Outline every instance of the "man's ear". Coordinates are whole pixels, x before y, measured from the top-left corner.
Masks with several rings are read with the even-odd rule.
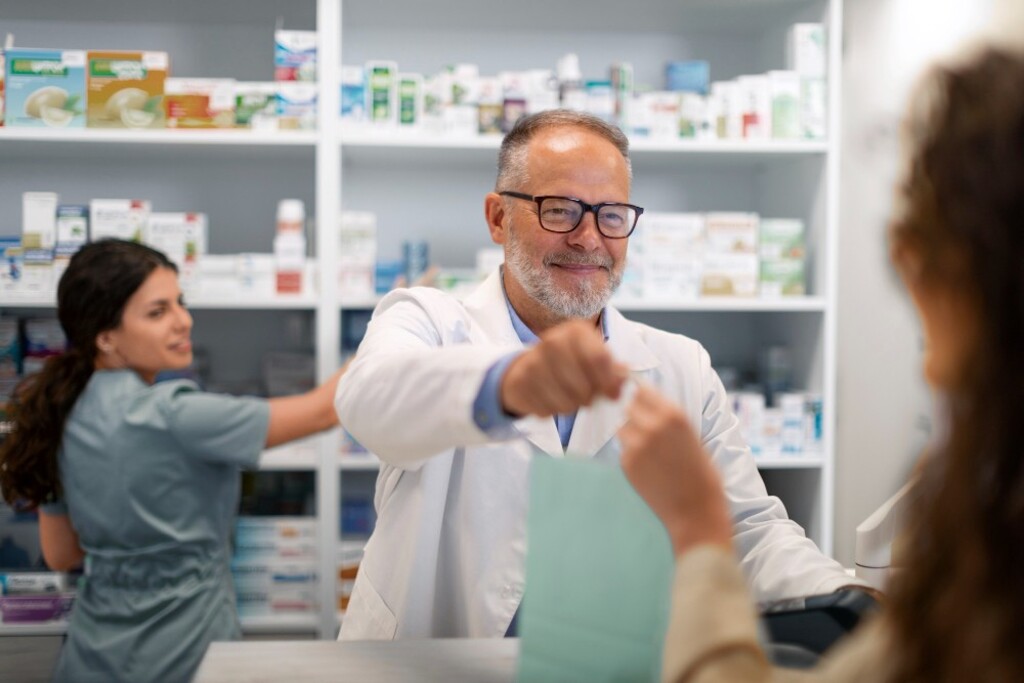
[[[507,232],[504,225],[506,208],[504,198],[493,192],[486,195],[485,200],[485,215],[492,241],[496,244],[505,244],[507,237]]]

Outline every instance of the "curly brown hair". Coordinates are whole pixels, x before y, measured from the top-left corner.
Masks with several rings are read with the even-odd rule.
[[[1016,683],[1024,680],[1024,466],[1019,412],[1024,405],[1024,56],[988,47],[961,64],[935,69],[921,85],[905,123],[904,137],[909,144],[909,163],[898,198],[902,206],[890,230],[894,259],[899,264],[912,254],[917,282],[966,296],[974,310],[976,343],[959,380],[948,392],[950,427],[947,438],[927,462],[916,485],[917,496],[905,534],[906,570],[893,581],[890,619],[894,630],[894,680],[903,681]]]
[[[32,506],[59,499],[62,494],[57,462],[65,422],[93,373],[96,355],[96,340],[99,333],[119,327],[126,302],[156,268],[177,269],[161,252],[140,244],[118,240],[102,240],[87,245],[73,256],[58,285],[58,317],[69,344],[68,352],[49,359],[41,372],[22,381],[15,390],[9,410],[14,429],[0,445],[0,486],[4,500],[13,505]]]

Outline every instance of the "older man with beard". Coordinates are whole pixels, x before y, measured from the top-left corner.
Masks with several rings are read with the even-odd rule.
[[[830,591],[851,582],[837,563],[821,554],[775,498],[768,496],[707,352],[694,340],[629,321],[606,304],[622,278],[628,240],[644,210],[630,203],[631,174],[627,139],[618,129],[583,113],[555,110],[522,118],[502,142],[495,191],[485,197],[485,214],[493,242],[504,246],[505,264],[464,301],[425,287],[394,291],[380,302],[353,363],[339,384],[336,406],[343,425],[383,461],[376,489],[377,528],[368,543],[339,638],[378,639],[441,637],[498,637],[515,634],[515,618],[523,595],[528,476],[530,458],[574,456],[618,463],[619,447],[615,434],[625,421],[624,389],[631,378],[655,386],[689,413],[723,478],[730,504],[739,559],[757,599],[766,600]]]

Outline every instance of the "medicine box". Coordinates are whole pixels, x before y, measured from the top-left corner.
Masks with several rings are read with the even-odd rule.
[[[167,52],[97,51],[89,51],[86,56],[87,62],[86,88],[87,92],[87,123],[88,127],[111,128],[163,128],[165,122],[163,101],[165,89],[165,82],[169,68],[169,61]]]
[[[73,607],[74,595],[69,593],[52,595],[8,595],[0,596],[0,616],[5,624],[23,623],[44,623],[54,621],[62,621],[67,619]]]
[[[316,128],[317,89],[316,83],[298,82],[278,82],[276,86],[277,116],[278,129],[287,130],[312,130]]]
[[[803,221],[798,219],[779,219],[761,218],[760,223],[759,250],[762,259],[776,260],[780,259],[803,260],[805,253],[805,233]]]
[[[763,298],[772,298],[786,296],[802,296],[806,294],[806,279],[804,261],[789,259],[766,260],[762,259],[760,266],[760,293]]]
[[[365,73],[363,67],[351,65],[342,65],[340,75],[341,80],[340,89],[340,115],[344,120],[354,122],[362,122],[366,120],[367,114],[366,96],[367,94]]]
[[[317,75],[316,67],[317,63],[317,33],[313,31],[276,30],[274,36],[275,81],[299,81],[315,83]]]
[[[68,591],[67,576],[61,573],[51,572],[9,572],[0,574],[0,594],[6,595],[25,594],[52,594]]]
[[[772,137],[779,139],[798,139],[802,133],[800,118],[801,84],[799,75],[795,71],[778,70],[768,72],[769,87],[771,100],[772,116]]]
[[[26,249],[38,249],[51,251],[55,248],[58,195],[52,192],[23,192],[22,197],[22,246]]]
[[[706,237],[706,248],[709,253],[736,254],[757,254],[759,223],[759,216],[755,213],[745,213],[735,212],[729,213],[706,213],[705,233]]]
[[[162,252],[180,268],[188,264],[193,264],[207,252],[208,231],[206,214],[191,212],[153,212],[149,214],[144,233],[144,242],[149,246]]]
[[[234,99],[235,127],[264,131],[278,129],[277,114],[277,84],[273,82],[234,82]]]
[[[394,123],[397,119],[397,64],[392,61],[368,61],[365,68],[367,83],[367,99],[369,110],[369,120],[374,123],[383,124]]]
[[[188,129],[233,128],[235,124],[235,81],[231,79],[193,78],[167,78],[165,82],[165,91],[164,104],[167,127]]]
[[[91,241],[97,241],[104,238],[113,238],[139,242],[143,240],[151,211],[151,203],[147,200],[117,199],[92,199],[89,206],[91,225]]]
[[[670,299],[694,299],[699,295],[705,238],[705,220],[703,214],[691,213],[653,212],[644,216],[644,224],[640,239],[642,250],[642,262],[639,266],[641,272],[643,296],[651,300]]]
[[[68,259],[89,241],[89,210],[87,205],[68,205],[57,205],[56,226],[55,259]]]
[[[5,51],[6,63],[5,71],[6,125],[16,127],[85,127],[86,90],[85,69],[86,52],[79,50],[49,50],[13,48]]]

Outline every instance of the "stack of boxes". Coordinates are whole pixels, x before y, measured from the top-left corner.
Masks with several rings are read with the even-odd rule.
[[[295,31],[277,30],[275,34],[275,72],[277,115],[277,124],[280,129],[299,129],[310,130],[316,128],[316,114],[317,92],[316,78],[317,70],[317,35],[315,31]]]
[[[36,624],[54,622],[66,622],[70,615],[73,605],[75,593],[66,575],[48,572],[26,572],[0,573],[0,622],[7,624]]]
[[[372,298],[376,293],[377,246],[376,234],[377,230],[376,215],[371,212],[343,211],[341,216],[338,259],[339,263],[339,296],[345,299],[363,299]]]
[[[606,78],[583,80],[576,54],[563,55],[556,68],[501,72],[496,76],[481,76],[475,64],[455,64],[431,76],[400,72],[396,61],[372,60],[361,66],[343,65],[341,71],[341,117],[346,123],[388,127],[390,131],[419,129],[430,134],[465,136],[506,133],[521,115],[559,107],[586,111],[622,128],[629,135],[659,139],[825,139],[826,48],[823,24],[794,23],[789,32],[787,69],[712,82],[710,64],[704,60],[674,61],[667,63],[664,89],[656,90],[636,84],[630,63],[611,64]]]
[[[170,78],[170,58],[165,51],[137,51],[38,49],[7,47],[0,52],[0,125],[19,127],[157,128],[194,129],[198,128],[309,129],[316,128],[316,73],[317,39],[316,31],[275,31],[275,82],[238,82],[233,79]]]
[[[700,290],[702,296],[728,296],[749,297],[756,296],[758,291],[758,255],[757,251],[759,218],[755,213],[708,213],[705,220],[705,248]]]
[[[622,293],[623,295],[655,301],[662,300],[694,299],[699,296],[704,247],[704,216],[700,214],[652,212],[644,215],[643,229],[639,231],[638,240],[630,245],[628,257],[631,269],[635,266],[640,275],[631,279],[640,285]]]
[[[802,296],[806,293],[805,252],[805,239],[803,222],[795,219],[762,219],[760,225],[760,278],[761,296],[767,298],[787,296]]]
[[[237,597],[238,613],[241,618],[295,615],[316,615],[318,608],[316,562],[316,519],[297,517],[239,517],[236,528],[234,555],[231,566]]]
[[[275,278],[279,266],[273,254],[248,253],[224,255],[208,255],[208,216],[200,212],[154,212],[151,201],[136,199],[94,199],[85,204],[62,204],[56,192],[25,192],[23,196],[22,233],[20,237],[0,237],[0,294],[11,299],[47,299],[53,297],[58,282],[72,255],[89,241],[112,238],[141,242],[164,252],[178,267],[180,284],[187,297],[248,300],[284,294],[305,295],[313,290],[315,275],[314,263],[305,256],[305,242],[289,266],[293,272],[285,287],[276,287]]]
[[[685,301],[707,296],[775,298],[806,295],[804,223],[798,219],[761,219],[758,214],[740,212],[696,213],[645,212],[640,229],[631,240],[624,276],[617,297],[653,301]]]
[[[773,406],[767,406],[765,394],[759,391],[741,391],[729,393],[733,409],[739,421],[741,431],[755,458],[762,459],[781,457],[799,457],[812,458],[820,454],[822,445],[822,404],[821,395],[813,392],[781,392],[774,395]]]

